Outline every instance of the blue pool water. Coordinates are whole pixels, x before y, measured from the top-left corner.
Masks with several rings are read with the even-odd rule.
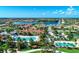
[[[12,36],[14,40],[15,41],[20,40],[24,40],[28,42],[29,42],[30,38],[31,39],[35,41],[36,41],[40,38],[37,36]]]
[[[76,45],[77,44],[69,43],[61,43],[57,42],[59,43],[55,43],[55,46],[60,47],[75,47]]]

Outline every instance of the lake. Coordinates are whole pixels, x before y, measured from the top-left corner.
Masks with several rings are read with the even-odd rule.
[[[47,26],[55,26],[60,25],[60,22],[58,21],[55,21],[51,22],[42,22],[44,24]],[[41,22],[35,22],[36,21],[32,22],[13,22],[14,25],[18,25],[25,24],[37,24]]]

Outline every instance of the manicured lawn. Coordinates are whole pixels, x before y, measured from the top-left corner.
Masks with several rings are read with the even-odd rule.
[[[26,48],[24,49],[20,50],[23,51],[31,50],[31,48]]]
[[[73,53],[79,53],[79,49],[76,49],[72,48],[74,49],[62,48],[58,48],[57,50],[62,52]]]

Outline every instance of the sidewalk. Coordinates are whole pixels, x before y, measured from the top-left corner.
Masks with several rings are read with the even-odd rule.
[[[18,53],[28,53],[36,51],[39,51],[43,49],[31,49],[33,50],[23,51],[18,51]]]
[[[16,53],[29,53],[42,50],[43,49],[31,49],[33,50],[23,51],[19,51]],[[56,50],[56,53],[59,53],[61,51]],[[62,52],[60,53],[64,53],[66,52]]]

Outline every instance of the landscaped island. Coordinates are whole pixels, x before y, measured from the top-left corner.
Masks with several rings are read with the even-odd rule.
[[[0,18],[0,53],[79,53],[79,19],[77,18]]]

